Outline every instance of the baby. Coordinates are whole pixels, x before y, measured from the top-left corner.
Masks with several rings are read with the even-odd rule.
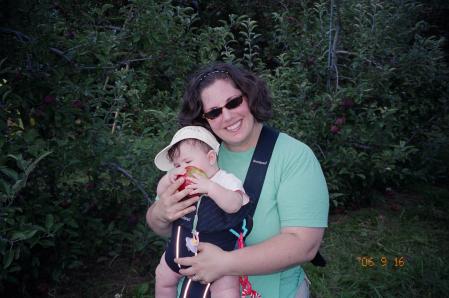
[[[235,249],[236,237],[228,230],[234,228],[239,230],[247,213],[249,198],[244,191],[242,183],[238,178],[218,168],[217,158],[219,144],[213,135],[205,128],[198,126],[187,126],[178,130],[167,147],[157,154],[154,161],[158,169],[169,172],[158,182],[157,193],[159,197],[179,176],[186,173],[186,167],[195,167],[201,169],[205,175],[196,173],[191,177],[185,178],[191,182],[186,187],[192,190],[191,195],[200,195],[201,199],[197,204],[195,211],[173,222],[171,238],[156,270],[156,298],[167,298],[176,297],[177,291],[177,284],[182,276],[178,273],[181,266],[174,262],[175,258],[195,255],[198,241],[212,243],[228,251]],[[210,284],[202,284],[186,278],[183,284],[181,297],[206,297],[210,294],[214,297],[241,297],[238,276],[225,276]]]

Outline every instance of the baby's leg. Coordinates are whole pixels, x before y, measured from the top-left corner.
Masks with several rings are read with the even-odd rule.
[[[168,265],[165,259],[165,252],[161,258],[160,262],[156,269],[156,277],[155,294],[155,298],[176,298],[177,292],[177,285],[179,280],[182,276],[171,269]]]
[[[230,298],[239,298],[241,297],[240,292],[240,287],[239,280],[238,276],[225,276],[215,281],[211,284],[211,297],[214,298],[219,298],[223,297]]]

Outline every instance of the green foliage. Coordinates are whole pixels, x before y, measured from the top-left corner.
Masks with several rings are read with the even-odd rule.
[[[144,283],[140,285],[136,288],[136,289],[134,294],[133,297],[138,298],[149,298],[153,297],[153,296],[149,294],[150,290],[150,286],[149,283]]]
[[[175,130],[176,114],[186,77],[199,65],[218,60],[240,64],[260,74],[267,82],[272,92],[274,104],[273,125],[308,144],[320,159],[327,179],[333,207],[348,206],[375,199],[371,191],[423,181],[431,183],[447,181],[448,163],[448,68],[442,48],[446,40],[428,33],[430,26],[421,17],[423,5],[414,1],[337,1],[331,9],[329,1],[250,2],[246,3],[211,1],[195,9],[185,6],[183,2],[135,0],[104,3],[96,1],[42,1],[37,4],[20,0],[15,7],[6,3],[4,27],[0,28],[2,47],[0,51],[0,130],[4,138],[0,139],[1,238],[0,253],[2,257],[0,289],[8,293],[24,296],[38,295],[45,285],[66,281],[68,269],[85,268],[89,262],[105,262],[127,253],[142,254],[150,250],[158,255],[163,243],[144,226],[145,212],[154,195],[155,184],[161,174],[153,165],[152,158],[169,140]],[[148,294],[143,284],[135,294],[140,297]]]
[[[413,2],[379,2],[365,1],[354,5],[350,2],[341,2],[334,10],[338,17],[331,22],[329,10],[322,2],[303,8],[302,15],[293,17],[285,12],[272,14],[279,25],[275,27],[276,41],[289,51],[278,55],[278,67],[268,77],[275,100],[275,125],[286,130],[311,146],[320,158],[326,174],[334,206],[370,199],[371,189],[403,185],[418,180],[432,182],[447,178],[447,165],[432,162],[447,154],[447,150],[437,144],[447,144],[448,138],[440,133],[447,128],[447,87],[448,71],[441,48],[443,40],[434,36],[426,36],[426,22],[417,20],[421,6]],[[329,40],[329,23],[335,32],[330,47],[323,44],[323,40]],[[297,27],[309,30],[293,30]]]
[[[16,160],[16,167],[22,172],[18,172],[13,169],[8,168],[5,164],[0,166],[0,172],[13,182],[9,183],[3,179],[0,179],[0,183],[3,188],[1,200],[2,204],[7,204],[9,205],[13,203],[13,200],[18,192],[25,187],[28,177],[40,161],[52,152],[46,152],[33,161],[34,162],[24,160],[21,154],[16,156],[11,154],[6,157]]]

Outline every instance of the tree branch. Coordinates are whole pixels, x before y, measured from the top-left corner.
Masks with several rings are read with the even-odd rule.
[[[19,31],[3,27],[0,27],[0,32],[8,33],[12,33],[13,34],[17,37],[20,42],[25,43],[34,42],[35,40],[35,39]]]
[[[121,173],[126,177],[133,182],[133,183],[142,193],[147,202],[148,203],[152,202],[151,201],[148,194],[147,193],[144,189],[140,182],[138,181],[129,173],[119,165],[115,163],[111,162],[106,164],[108,165],[107,166],[112,169],[115,169]]]
[[[121,61],[114,65],[108,66],[101,66],[101,67],[93,65],[88,65],[78,64],[73,60],[66,55],[63,51],[53,47],[52,46],[49,50],[75,66],[80,69],[114,69],[118,67],[124,66],[128,66],[133,63],[142,61],[146,61],[154,59],[154,57],[152,56],[145,57],[132,59],[124,60]]]

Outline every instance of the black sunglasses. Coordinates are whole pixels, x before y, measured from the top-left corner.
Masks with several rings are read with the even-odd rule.
[[[223,107],[224,107],[229,110],[235,109],[236,108],[242,104],[243,100],[243,94],[239,96],[234,98],[227,102],[224,106],[211,109],[210,111],[203,113],[203,117],[210,120],[216,119],[218,117],[222,114]]]

